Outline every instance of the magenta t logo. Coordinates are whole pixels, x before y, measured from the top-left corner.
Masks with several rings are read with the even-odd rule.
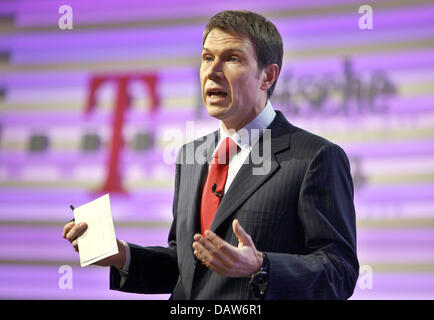
[[[119,74],[117,75],[105,75],[93,76],[89,82],[89,88],[86,108],[85,113],[88,114],[93,111],[96,105],[96,94],[101,85],[108,81],[115,81],[117,89],[113,114],[112,130],[112,134],[106,168],[106,178],[104,184],[101,189],[96,192],[104,193],[126,193],[122,185],[119,167],[121,151],[124,143],[122,136],[122,132],[125,112],[129,106],[128,85],[131,80],[139,80],[143,82],[148,89],[150,95],[151,105],[150,112],[152,113],[157,110],[159,103],[157,92],[157,74]]]

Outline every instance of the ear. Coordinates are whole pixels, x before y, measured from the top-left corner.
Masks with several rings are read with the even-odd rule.
[[[261,88],[262,90],[267,91],[273,84],[276,80],[279,74],[279,68],[277,64],[272,64],[265,66],[262,71],[262,79]]]

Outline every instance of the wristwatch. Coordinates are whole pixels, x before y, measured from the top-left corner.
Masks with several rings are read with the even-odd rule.
[[[263,254],[262,252],[263,260],[261,267],[257,272],[253,273],[251,277],[250,284],[252,291],[254,297],[258,299],[262,299],[264,298],[266,289],[268,284],[269,274],[269,261],[267,256],[264,252]]]

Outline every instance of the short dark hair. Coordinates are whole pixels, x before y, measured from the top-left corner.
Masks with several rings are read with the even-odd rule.
[[[218,28],[230,33],[234,33],[240,36],[248,36],[252,42],[255,48],[257,56],[258,69],[261,70],[266,66],[270,64],[277,64],[279,69],[279,75],[281,70],[283,55],[283,47],[281,35],[274,24],[261,15],[245,10],[240,11],[234,10],[227,10],[218,13],[211,18],[206,27],[203,36],[203,45],[211,29]],[[267,97],[270,98],[277,82],[277,78],[267,92]]]

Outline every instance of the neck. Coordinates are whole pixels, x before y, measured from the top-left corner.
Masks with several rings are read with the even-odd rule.
[[[221,126],[225,133],[230,136],[233,133],[238,131],[253,120],[254,119],[262,112],[266,105],[268,100],[266,98],[265,102],[260,104],[261,107],[256,108],[252,108],[251,111],[240,119],[227,119],[221,120]]]

